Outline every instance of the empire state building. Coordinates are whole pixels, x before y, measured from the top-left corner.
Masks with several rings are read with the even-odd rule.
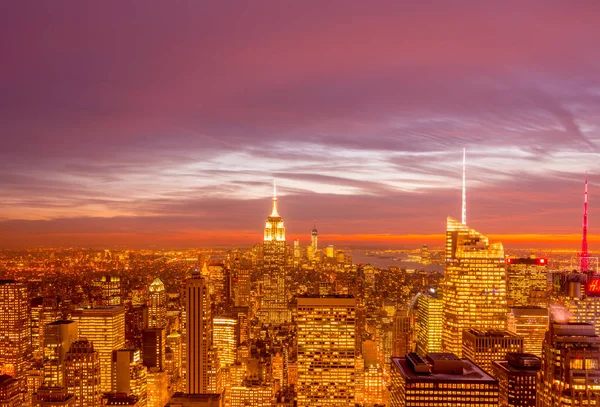
[[[286,245],[285,238],[285,229],[283,221],[278,212],[278,203],[275,185],[271,213],[267,218],[264,231],[263,252],[263,287],[264,295],[260,311],[262,322],[266,324],[281,324],[289,321],[289,314],[285,286]]]

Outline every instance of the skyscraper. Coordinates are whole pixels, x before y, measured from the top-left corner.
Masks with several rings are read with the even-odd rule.
[[[161,328],[166,327],[167,297],[164,284],[158,277],[151,284],[149,288],[150,298],[149,297],[148,318],[148,324],[150,328]]]
[[[538,357],[542,357],[542,347],[545,335],[549,325],[549,313],[547,308],[539,307],[518,307],[514,308],[510,308],[508,325],[508,329],[518,335],[523,339],[523,352],[532,354]]]
[[[236,350],[238,344],[236,332],[238,331],[237,323],[237,319],[232,316],[223,315],[213,318],[213,342],[218,358],[221,369],[231,365],[235,362]]]
[[[30,302],[30,314],[32,353],[34,359],[42,359],[44,351],[44,326],[50,323],[57,321],[61,319],[61,314],[59,306],[59,299],[56,297],[35,297]]]
[[[315,223],[311,233],[311,245],[313,254],[316,253],[317,253],[318,247],[318,232],[316,226],[316,221]]]
[[[411,323],[411,317],[408,310],[396,310],[393,319],[392,344],[392,356],[403,356],[413,351],[413,341],[412,337],[413,335]]]
[[[531,257],[533,258],[509,258],[506,260],[507,266],[507,303],[509,307],[514,307],[538,305],[544,305],[543,302],[546,301],[547,281],[547,259]]]
[[[147,400],[147,369],[142,363],[141,353],[139,349],[134,350],[130,349],[120,349],[113,352],[112,371],[112,391],[115,393],[122,393],[129,396],[134,395],[138,400],[140,406],[146,406]]]
[[[166,337],[164,328],[150,328],[144,330],[142,334],[142,349],[143,363],[148,369],[155,368],[162,371],[165,367],[165,355]]]
[[[78,339],[78,329],[77,322],[73,321],[60,320],[47,325],[44,328],[44,381],[45,385],[50,386],[60,387],[65,385],[65,368],[64,361],[72,343]]]
[[[506,288],[506,273],[503,247],[501,243],[490,244],[487,237],[450,217],[447,220],[446,245],[446,262],[443,284],[443,350],[462,356],[462,332],[468,328],[506,330],[507,309]]]
[[[18,380],[11,376],[3,373],[0,377],[0,406],[5,407],[20,407],[22,404],[22,393],[21,395],[19,380]]]
[[[101,407],[101,381],[103,377],[101,374],[100,361],[98,353],[91,342],[87,340],[79,340],[72,343],[65,359],[66,375],[66,386],[69,394],[75,395],[75,407]],[[110,375],[109,377],[108,387],[110,390]]]
[[[508,353],[505,360],[496,360],[492,362],[492,371],[494,376],[499,382],[499,406],[504,407],[532,407],[536,406],[536,377],[541,367],[541,360],[537,356],[525,353]]]
[[[323,297],[299,297],[297,305],[297,348],[298,374],[297,393],[298,407],[319,406],[346,406],[354,404],[355,334],[356,327],[355,316],[356,301],[352,296],[325,296]]]
[[[251,269],[243,267],[234,272],[233,281],[234,299],[234,303],[236,307],[249,307],[251,300]]]
[[[108,306],[117,306],[121,305],[121,282],[119,276],[109,275],[103,275],[100,280],[100,284],[102,292],[102,304]]]
[[[281,324],[290,320],[290,316],[285,287],[286,246],[285,235],[285,229],[283,221],[278,212],[278,202],[275,189],[272,204],[272,210],[266,221],[264,232],[263,251],[263,282],[264,296],[262,302],[260,313],[260,317],[263,323],[270,324]]]
[[[465,406],[498,406],[498,381],[471,361],[467,359],[460,359],[456,355],[447,353],[437,353],[429,354],[424,358],[414,352],[401,358],[392,357],[390,400],[389,407],[419,407],[426,406],[430,407]]]
[[[212,368],[212,361],[209,359],[212,351],[212,320],[210,298],[207,285],[205,279],[196,272],[186,282],[186,385],[186,394],[195,394],[210,393],[209,389],[211,380],[210,375]]]
[[[442,297],[440,292],[432,291],[419,295],[417,302],[416,329],[416,351],[422,356],[431,353],[442,352]]]
[[[93,347],[99,356],[101,371],[101,391],[106,392],[111,392],[111,386],[112,356],[113,351],[123,348],[125,344],[125,312],[124,308],[116,306],[107,306],[98,308],[74,310],[72,314],[72,319],[78,322],[78,330],[79,338],[85,338],[93,343]]]
[[[505,360],[507,353],[523,353],[523,339],[517,335],[508,331],[490,330],[483,331],[474,329],[470,329],[463,332],[463,357],[468,358],[488,373],[492,373],[492,362],[496,360]]]
[[[24,373],[26,360],[30,347],[29,304],[27,289],[25,285],[13,280],[0,280],[0,374],[5,374],[17,378],[21,377]]]
[[[552,323],[546,337],[543,348],[542,366],[536,386],[538,407],[559,407],[591,405],[600,405],[600,342],[600,338],[595,334],[593,325],[580,323]]]

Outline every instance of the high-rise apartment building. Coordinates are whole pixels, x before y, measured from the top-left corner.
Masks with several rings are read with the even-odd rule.
[[[429,354],[424,358],[414,352],[404,357],[398,358],[392,357],[391,383],[389,407],[408,407],[487,406],[498,406],[498,381],[471,361],[467,359],[460,359],[456,355],[447,353],[437,353]]]
[[[285,238],[285,229],[283,220],[278,212],[278,203],[276,194],[274,194],[272,205],[272,210],[266,221],[264,232],[263,251],[263,276],[262,283],[264,292],[260,312],[260,318],[263,323],[270,324],[281,324],[290,321],[290,315],[287,298],[285,285],[286,265],[286,256],[287,248]]]
[[[559,407],[593,405],[600,405],[600,362],[600,338],[595,333],[593,325],[580,323],[551,323],[543,347],[542,364],[536,386],[538,407]]]
[[[158,277],[151,284],[149,288],[148,324],[149,328],[161,328],[166,327],[167,311],[167,296],[164,284]]]
[[[31,340],[30,335],[29,306],[29,302],[26,285],[14,280],[0,280],[0,374],[5,374],[17,378],[21,377],[25,372],[25,362],[29,354]]]
[[[356,300],[350,296],[327,296],[323,297],[297,297],[297,360],[298,366],[297,395],[298,407],[319,406],[346,406],[354,404],[355,334],[356,327],[355,316]]]
[[[502,330],[506,329],[507,312],[506,287],[506,275],[504,253],[503,247],[501,243],[490,244],[487,237],[452,218],[448,217],[447,221],[446,244],[446,262],[443,283],[443,335],[442,342],[444,350],[462,356],[462,332],[468,329],[473,328],[484,330],[489,329]]]
[[[487,372],[492,373],[492,362],[496,360],[505,360],[507,353],[523,353],[523,339],[517,335],[506,330],[482,330],[470,329],[463,332],[463,357],[468,358]]]
[[[499,382],[499,407],[536,407],[536,377],[541,367],[541,362],[540,358],[534,355],[525,353],[508,353],[505,360],[497,360],[492,363],[492,371],[493,375]]]
[[[420,295],[417,300],[416,329],[416,351],[422,356],[431,353],[437,353],[442,351],[442,315],[443,311],[442,296],[438,291],[430,291]]]
[[[232,316],[223,315],[213,318],[213,343],[219,362],[220,367],[223,368],[231,365],[235,362],[237,345],[238,345],[237,336],[238,329],[237,324],[237,319]]]
[[[547,281],[547,259],[532,257],[530,258],[509,258],[506,260],[507,282],[507,303],[508,307],[515,307],[540,305],[540,301],[546,301]]]
[[[85,339],[73,342],[65,358],[66,382],[67,392],[75,396],[75,407],[100,407],[102,391],[101,386],[101,381],[103,377],[101,373],[100,361],[98,352],[94,350],[94,346],[92,342]],[[110,389],[110,379],[107,387]]]
[[[46,386],[53,387],[60,387],[65,385],[65,368],[64,361],[72,343],[78,339],[78,329],[77,322],[68,320],[60,320],[49,324],[44,327],[44,363],[44,382]]]
[[[210,357],[212,353],[212,320],[210,298],[207,281],[200,274],[194,273],[186,282],[186,380],[186,393],[193,394],[209,393],[209,389],[211,384],[212,361]]]
[[[411,316],[408,310],[404,309],[405,310],[396,310],[393,319],[392,344],[392,356],[402,356],[413,351],[413,331],[411,321]]]
[[[125,344],[125,311],[123,307],[113,306],[106,306],[104,307],[74,310],[72,314],[72,319],[78,322],[78,330],[79,338],[84,338],[92,342],[95,350],[98,353],[101,367],[101,391],[106,392],[111,392],[112,355],[113,351],[123,348]]]
[[[508,320],[508,330],[520,336],[523,340],[523,352],[532,354],[538,357],[542,357],[542,347],[545,335],[549,325],[549,313],[547,308],[541,307],[517,307],[510,308]]]

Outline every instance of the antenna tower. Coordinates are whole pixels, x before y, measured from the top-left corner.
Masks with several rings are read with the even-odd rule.
[[[463,148],[463,162],[462,183],[462,224],[466,226],[466,150],[467,149]]]
[[[589,258],[587,237],[588,227],[588,175],[586,170],[585,184],[584,195],[584,203],[582,239],[582,245],[580,257],[580,271],[583,272],[589,270]]]

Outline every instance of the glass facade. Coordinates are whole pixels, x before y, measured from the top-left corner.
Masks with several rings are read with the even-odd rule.
[[[443,337],[442,342],[444,350],[462,356],[462,332],[470,328],[506,330],[507,313],[506,282],[506,273],[503,247],[501,243],[490,244],[487,237],[450,217],[447,220],[445,270],[443,282]]]

